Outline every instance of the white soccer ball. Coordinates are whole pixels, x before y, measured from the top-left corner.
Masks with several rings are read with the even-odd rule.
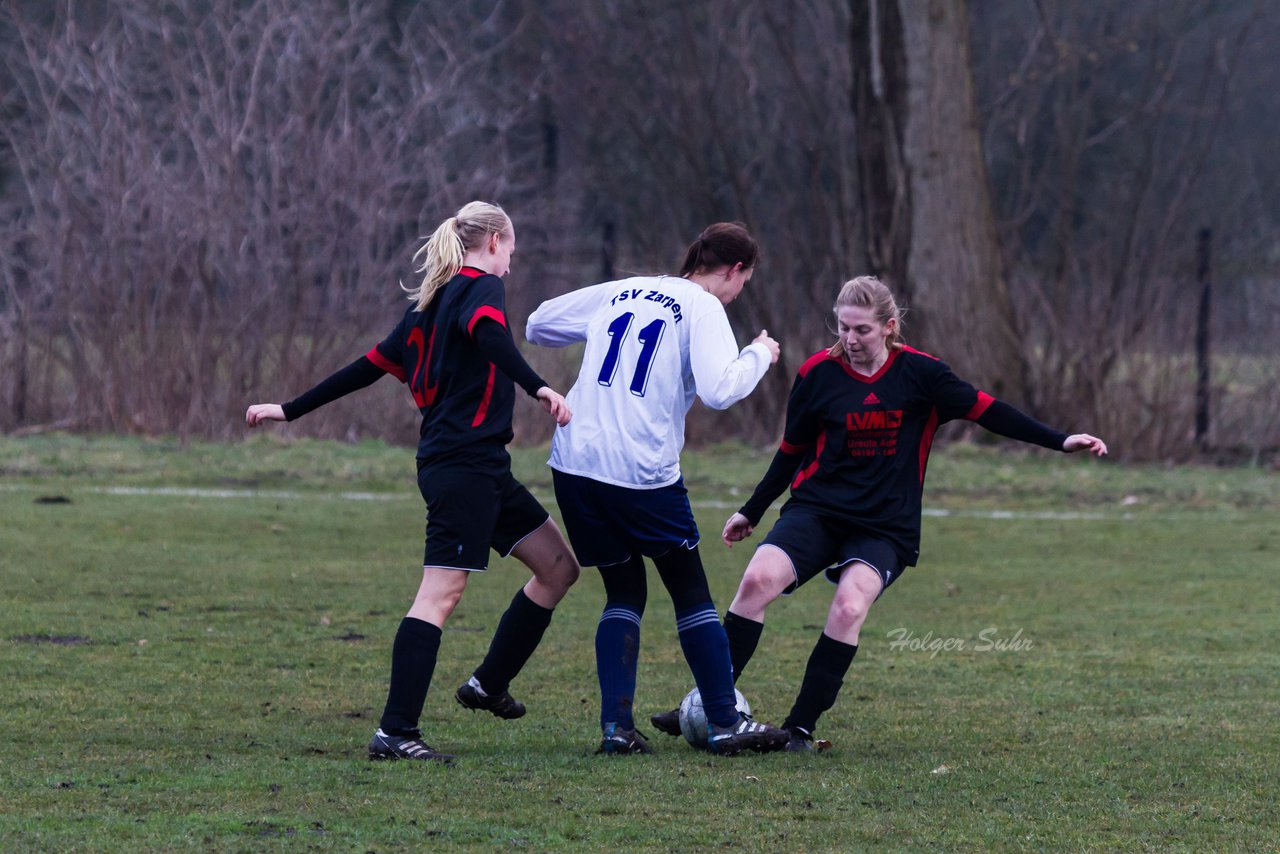
[[[695,687],[681,702],[679,712],[679,726],[684,737],[692,746],[702,749],[707,749],[709,736],[707,719],[699,690]],[[735,688],[736,707],[739,712],[749,715],[751,711],[748,702],[742,693]]]

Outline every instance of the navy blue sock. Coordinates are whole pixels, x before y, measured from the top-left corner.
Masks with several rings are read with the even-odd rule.
[[[485,658],[473,674],[487,695],[499,695],[508,690],[511,682],[520,672],[538,645],[552,618],[554,610],[542,607],[530,600],[521,588],[515,595],[500,621]]]
[[[677,629],[681,646],[700,692],[708,721],[718,726],[730,726],[738,720],[729,651],[729,646],[724,629],[712,603],[708,601],[688,609],[676,611]]]
[[[634,729],[633,706],[637,675],[641,614],[631,605],[608,603],[601,616],[595,637],[596,662],[601,693],[601,708],[600,721],[602,728],[612,721],[622,729]]]
[[[401,622],[393,643],[391,675],[387,701],[379,728],[391,735],[410,735],[417,729],[436,663],[442,632],[439,627],[416,618],[404,617]]]
[[[625,561],[599,568],[606,595],[606,604],[599,623],[595,639],[597,671],[601,690],[601,727],[612,722],[624,729],[634,729],[633,709],[640,637],[640,622],[647,600],[646,568],[642,556],[634,554]]]
[[[800,691],[783,726],[798,726],[810,733],[814,732],[819,716],[833,705],[857,650],[857,646],[837,641],[822,633],[819,638],[809,658]]]
[[[734,683],[738,680],[757,648],[764,624],[738,615],[730,611],[725,611],[724,626],[726,632],[733,671]]]

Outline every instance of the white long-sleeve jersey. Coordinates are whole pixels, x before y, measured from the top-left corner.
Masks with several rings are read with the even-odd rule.
[[[555,348],[586,341],[580,375],[566,397],[574,415],[569,424],[555,431],[549,464],[560,471],[631,488],[660,488],[680,478],[679,458],[684,442],[685,416],[696,394],[707,406],[721,410],[750,394],[771,364],[771,354],[762,343],[739,350],[721,302],[698,285],[678,276],[634,277],[587,287],[542,303],[529,317],[525,335],[531,343]]]

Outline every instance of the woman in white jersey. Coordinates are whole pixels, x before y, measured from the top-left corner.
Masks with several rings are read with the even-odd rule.
[[[635,730],[632,709],[638,659],[640,621],[646,602],[645,556],[651,558],[673,600],[680,643],[703,698],[709,729],[708,748],[719,754],[782,749],[788,741],[786,731],[749,720],[736,710],[727,638],[713,604],[697,548],[699,537],[679,468],[685,416],[696,395],[712,408],[723,409],[748,395],[778,357],[779,345],[763,331],[740,352],[724,310],[751,277],[759,253],[756,243],[740,223],[710,225],[689,248],[679,275],[636,277],[587,287],[543,303],[529,318],[525,335],[532,344],[555,347],[586,341],[581,372],[566,398],[576,417],[555,432],[550,459],[557,498],[569,538],[581,564],[599,567],[608,598],[595,637],[601,695],[602,754],[651,753],[652,749]]]

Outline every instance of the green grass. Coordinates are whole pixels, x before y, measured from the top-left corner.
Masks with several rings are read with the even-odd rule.
[[[590,755],[598,740],[592,639],[603,593],[590,570],[561,606],[541,648],[513,689],[532,711],[513,723],[462,711],[449,696],[483,655],[498,616],[526,573],[506,560],[473,581],[447,629],[424,721],[432,743],[461,754],[456,769],[367,763],[362,752],[382,707],[392,634],[418,583],[422,518],[410,451],[374,443],[281,442],[268,437],[233,445],[58,436],[0,441],[0,664],[7,679],[0,757],[0,848],[7,850],[689,850],[730,847],[752,851],[945,850],[1279,850],[1280,749],[1279,477],[1266,469],[1144,468],[962,445],[935,453],[925,505],[952,515],[926,517],[922,560],[872,610],[850,678],[819,732],[836,744],[826,755],[714,758],[655,733],[658,756],[606,759]],[[817,581],[772,607],[760,651],[739,685],[765,720],[784,718],[830,599],[830,587]],[[687,455],[685,470],[705,536],[703,551],[718,606],[727,605],[750,550],[726,550],[714,539],[728,510],[705,502],[737,503],[767,465],[768,454],[730,445]],[[637,709],[644,715],[672,705],[689,686],[666,595],[652,574]],[[544,498],[550,494],[544,451],[518,451],[515,469]],[[233,498],[153,491],[168,486],[231,491]],[[982,650],[984,634],[1022,648]],[[992,509],[1049,513],[991,519]],[[905,631],[920,650],[893,646]]]

